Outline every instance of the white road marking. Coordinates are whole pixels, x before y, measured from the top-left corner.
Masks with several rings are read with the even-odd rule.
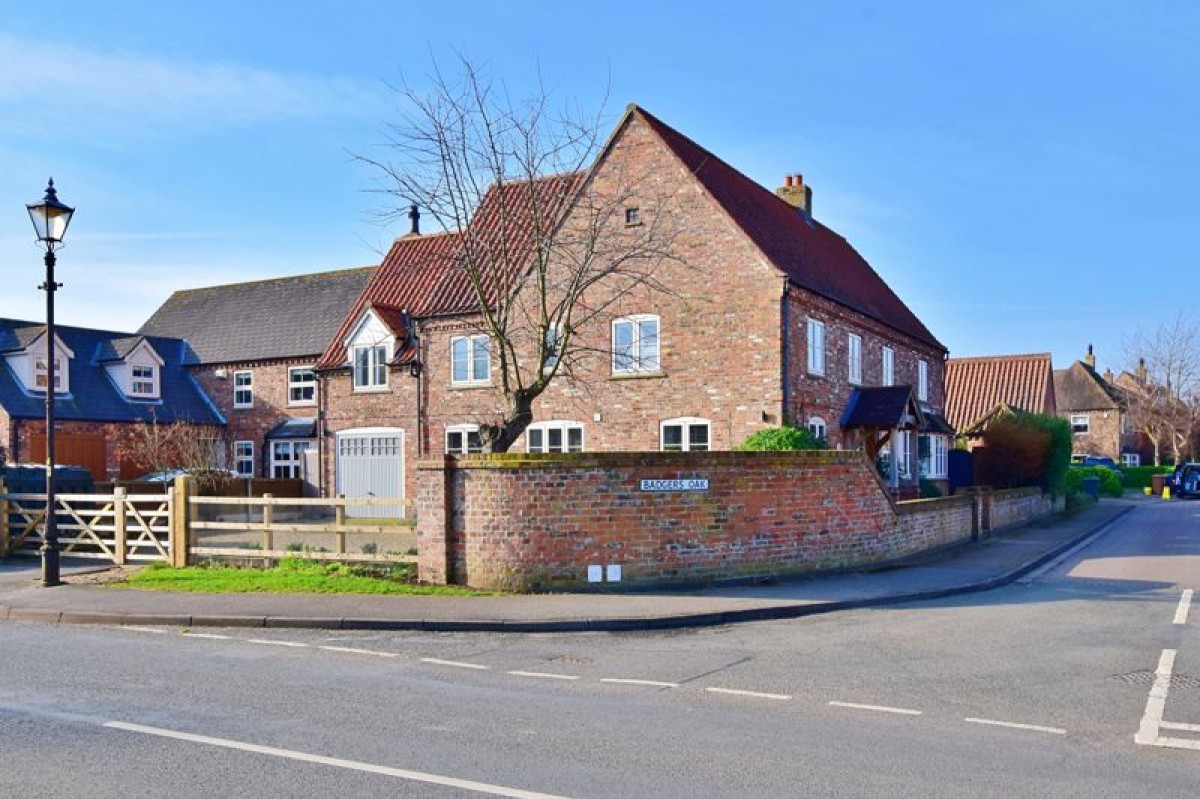
[[[162,635],[166,633],[167,630],[150,627],[135,626],[129,625],[122,628],[131,631]]]
[[[1163,721],[1158,724],[1161,729],[1166,729],[1195,732],[1200,732],[1200,724],[1176,723]]]
[[[193,638],[217,640],[230,640],[231,636],[218,634],[202,633],[198,633],[185,631],[180,634],[182,635]]]
[[[1020,723],[1009,722],[978,718],[968,717],[963,720],[972,723],[1024,730],[1043,732],[1053,734],[1064,735],[1068,734],[1066,729]]]
[[[1200,725],[1188,725],[1162,721],[1170,685],[1172,672],[1177,651],[1172,649],[1163,649],[1156,672],[1156,677],[1148,698],[1145,712],[1138,731],[1134,737],[1136,744],[1175,748],[1190,749],[1200,751],[1200,740],[1164,737],[1159,735],[1161,729],[1187,730],[1200,729]]]
[[[891,713],[905,715],[917,716],[921,715],[924,711],[892,707],[834,701],[827,703],[832,706],[856,709]]]
[[[1173,620],[1173,624],[1178,625],[1186,624],[1190,607],[1193,597],[1193,589],[1185,589],[1182,593]]]
[[[572,681],[581,679],[576,675],[572,675],[549,673],[522,671],[516,670],[514,671],[508,671],[507,673],[514,676],[533,678],[539,678]]]
[[[791,700],[791,695],[760,692],[747,690],[723,688],[719,687],[706,687],[707,692],[750,697],[777,700]]]
[[[620,678],[601,678],[599,682],[614,684],[637,685],[668,688],[675,688],[679,687],[679,683],[649,680]]]
[[[423,772],[384,766],[226,739],[200,735],[117,721],[110,721],[102,725],[107,728],[184,741],[199,744],[236,750],[286,759],[399,778],[416,782],[442,786],[515,799],[567,799],[566,797],[529,791]]]
[[[386,658],[395,658],[400,656],[396,653],[357,648],[329,645],[316,645],[318,649],[335,652],[351,654],[367,655]]]
[[[271,639],[247,639],[248,643],[296,648],[306,648],[311,645],[299,642],[295,642]]]
[[[421,662],[452,667],[479,670],[487,670],[491,667],[484,665],[431,658],[420,658]]]

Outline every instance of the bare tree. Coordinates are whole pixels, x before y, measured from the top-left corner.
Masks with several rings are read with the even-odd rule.
[[[188,424],[183,422],[160,423],[155,419],[133,424],[123,429],[117,443],[117,452],[119,459],[146,471],[157,472],[179,469],[189,471],[203,482],[223,479],[227,474],[224,470],[227,465],[226,448],[219,429]]]
[[[1148,332],[1139,329],[1126,341],[1125,352],[1128,372],[1134,379],[1122,381],[1129,403],[1129,414],[1134,429],[1147,437],[1154,447],[1156,465],[1162,465],[1162,447],[1169,447],[1171,455],[1177,464],[1192,455],[1196,436],[1200,428],[1200,325],[1182,312]]]
[[[506,452],[533,420],[533,403],[556,378],[572,376],[581,362],[597,351],[596,337],[577,336],[621,298],[637,288],[664,291],[653,275],[663,260],[670,257],[673,215],[667,212],[674,190],[664,195],[659,182],[625,164],[596,162],[605,145],[602,107],[591,114],[571,105],[557,107],[542,86],[530,97],[516,101],[467,59],[458,60],[458,75],[448,76],[435,64],[427,91],[404,85],[397,90],[404,107],[401,122],[390,126],[385,158],[356,157],[379,171],[382,191],[390,197],[388,216],[395,219],[417,205],[444,231],[457,232],[458,240],[450,265],[469,300],[465,313],[479,332],[487,334],[503,407],[494,418],[481,420],[480,433],[486,450]]]

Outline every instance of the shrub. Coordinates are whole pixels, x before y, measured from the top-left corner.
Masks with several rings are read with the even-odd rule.
[[[924,478],[919,478],[919,497],[923,499],[939,498],[943,496],[941,489],[933,482]]]
[[[734,448],[739,451],[788,451],[825,449],[827,445],[824,439],[818,438],[807,429],[788,426],[761,429],[752,434],[741,444]]]
[[[1122,496],[1124,488],[1122,481],[1113,470],[1101,466],[1091,467],[1071,467],[1067,470],[1064,481],[1064,489],[1067,494],[1082,493],[1082,481],[1088,477],[1097,477],[1100,481],[1100,493],[1107,496],[1118,497]]]
[[[1124,485],[1128,488],[1140,489],[1151,486],[1152,476],[1156,474],[1170,474],[1174,467],[1170,466],[1137,466],[1137,467],[1124,467]]]
[[[1064,491],[1064,482],[1072,448],[1072,431],[1066,419],[1040,414],[1015,413],[998,419],[985,431],[983,448],[975,451],[976,483],[1004,487],[1039,486],[1048,492],[1058,493]]]

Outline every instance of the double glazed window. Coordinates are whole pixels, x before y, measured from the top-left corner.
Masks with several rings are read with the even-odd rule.
[[[249,408],[253,406],[253,375],[252,371],[234,371],[234,408]]]
[[[383,344],[353,346],[353,372],[355,389],[367,389],[382,388],[387,386],[387,346]]]
[[[824,418],[817,416],[809,417],[807,428],[812,435],[816,438],[823,440],[827,439],[827,424]]]
[[[932,479],[945,479],[948,474],[948,455],[949,447],[948,440],[945,436],[935,435],[921,435],[919,441],[920,477]]]
[[[234,458],[236,473],[241,476],[253,477],[255,472],[254,465],[254,442],[248,440],[234,441]]]
[[[825,323],[810,317],[807,321],[807,343],[808,347],[807,370],[809,374],[820,376],[825,375]]]
[[[141,396],[153,396],[157,394],[157,390],[155,376],[155,370],[153,366],[136,365],[131,367],[131,391],[132,395]]]
[[[929,386],[928,363],[924,360],[918,360],[918,377],[917,396],[918,400],[925,401],[929,400]]]
[[[305,440],[271,441],[271,477],[277,479],[299,478],[304,476],[303,453],[312,447],[313,442]]]
[[[485,334],[451,338],[451,383],[456,384],[474,384],[487,383],[490,379],[490,356],[489,337]]]
[[[288,371],[288,405],[311,405],[316,403],[316,378],[312,367],[290,367]]]
[[[882,350],[881,367],[881,385],[886,386],[892,386],[895,382],[895,361],[894,350],[890,347],[885,346]]]
[[[527,451],[531,453],[548,453],[581,452],[583,448],[583,426],[579,423],[560,421],[531,424],[526,431]]]
[[[1072,428],[1074,434],[1088,434],[1090,431],[1090,416],[1087,414],[1071,414],[1070,421]]]
[[[613,374],[658,373],[661,369],[659,339],[659,316],[637,315],[614,320],[612,329]]]
[[[862,384],[862,339],[860,335],[851,333],[848,337],[848,379],[851,384]]]
[[[48,371],[46,358],[43,356],[36,356],[34,360],[34,383],[36,388],[44,390],[47,386],[47,377]],[[56,357],[54,360],[54,387],[56,391],[62,391],[62,360]]]
[[[562,356],[563,338],[560,325],[550,325],[545,329],[543,338],[545,354],[542,365],[542,369],[547,372],[557,368]]]
[[[696,418],[684,418],[663,421],[661,425],[660,446],[662,451],[707,451],[711,448],[710,425],[709,420]]]
[[[482,443],[478,425],[456,425],[446,428],[446,454],[462,454],[479,453],[483,451]]]

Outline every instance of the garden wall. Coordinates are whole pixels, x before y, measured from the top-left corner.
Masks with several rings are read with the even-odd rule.
[[[856,451],[809,452],[609,453],[563,455],[498,455],[436,458],[418,463],[418,546],[422,581],[514,590],[576,588],[599,582],[614,588],[861,568],[978,537],[988,502],[1006,522],[1022,514],[1043,515],[1044,505],[1024,496],[1008,499],[1009,492],[979,492],[969,495],[901,503],[892,502],[864,456]]]

